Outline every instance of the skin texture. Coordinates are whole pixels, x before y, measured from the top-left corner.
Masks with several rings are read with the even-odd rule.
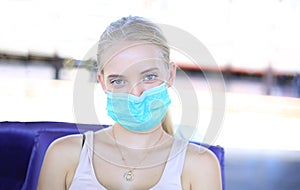
[[[165,165],[165,161],[154,167],[137,170],[135,170],[135,180],[129,183],[124,181],[123,176],[125,169],[110,163],[96,154],[98,152],[109,152],[115,158],[120,158],[120,152],[116,151],[115,145],[108,142],[103,144],[103,139],[115,139],[118,144],[128,147],[132,150],[141,149],[141,156],[128,152],[126,159],[133,163],[146,162],[151,159],[156,159],[161,160],[166,159],[171,147],[174,138],[163,131],[161,123],[149,131],[141,133],[135,133],[128,130],[116,123],[113,127],[96,132],[94,136],[94,148],[93,165],[97,179],[104,186],[109,189],[148,189],[152,187],[159,181]],[[176,72],[176,66],[172,63],[167,68],[166,63],[162,63],[159,49],[153,45],[140,45],[128,47],[131,43],[122,43],[113,47],[113,51],[108,51],[106,56],[109,60],[105,66],[102,74],[98,74],[98,79],[104,91],[109,91],[117,93],[129,93],[139,97],[146,90],[159,85],[163,82],[167,83],[168,87],[172,86]],[[81,151],[82,135],[71,135],[59,139],[53,142],[48,149],[46,153],[40,175],[38,186],[38,190],[64,190],[69,188],[73,178],[79,161]],[[221,175],[218,160],[212,152],[203,147],[189,144],[188,147],[181,179],[183,189],[188,190],[221,190]],[[167,145],[162,148],[155,151],[148,147],[158,146],[156,145]]]

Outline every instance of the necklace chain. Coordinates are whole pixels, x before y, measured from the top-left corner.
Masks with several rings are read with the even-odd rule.
[[[121,158],[124,163],[129,170],[128,170],[123,174],[123,178],[128,182],[129,182],[133,181],[135,176],[134,175],[134,171],[137,167],[141,165],[141,164],[146,158],[149,154],[149,152],[147,153],[146,154],[143,159],[141,159],[137,166],[132,168],[130,167],[129,166],[118,143],[117,143],[114,126],[113,126],[112,130],[112,134],[113,136],[114,142],[121,156]],[[160,141],[162,138],[164,133],[162,132],[160,136],[156,142],[154,143],[153,147],[157,145]]]

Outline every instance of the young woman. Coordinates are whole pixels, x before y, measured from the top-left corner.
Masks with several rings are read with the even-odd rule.
[[[218,161],[212,152],[204,148],[173,137],[173,131],[168,112],[170,101],[168,94],[168,87],[172,86],[176,71],[176,66],[169,59],[169,48],[166,40],[158,26],[142,17],[135,17],[129,16],[112,23],[104,32],[100,39],[98,49],[98,64],[99,70],[98,79],[107,96],[107,113],[116,123],[110,127],[94,132],[88,132],[83,135],[73,135],[61,138],[53,142],[48,149],[45,156],[39,179],[38,190],[66,190],[95,189],[99,190],[110,189],[116,190],[129,189],[143,190],[150,189],[155,190],[170,189],[175,190],[179,189],[192,190],[218,190],[222,189],[220,169]]]

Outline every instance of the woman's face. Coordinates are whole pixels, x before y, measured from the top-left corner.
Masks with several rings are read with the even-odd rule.
[[[104,60],[109,60],[105,65],[103,69],[102,75],[98,75],[98,79],[101,84],[103,89],[115,93],[129,93],[136,96],[140,96],[144,91],[159,85],[165,82],[169,85],[168,86],[172,85],[175,75],[176,69],[174,64],[170,64],[168,69],[167,63],[164,63],[160,49],[157,46],[149,44],[141,44],[135,45],[128,43],[123,43],[121,44],[115,45],[106,51],[105,56],[103,54]]]

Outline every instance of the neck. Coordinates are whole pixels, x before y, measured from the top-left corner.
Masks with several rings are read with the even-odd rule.
[[[159,125],[154,128],[150,131],[139,133],[130,131],[126,129],[118,124],[115,124],[112,129],[113,138],[115,139],[116,143],[117,143],[130,148],[149,148],[158,145],[162,140],[164,135],[166,134],[161,125]]]

